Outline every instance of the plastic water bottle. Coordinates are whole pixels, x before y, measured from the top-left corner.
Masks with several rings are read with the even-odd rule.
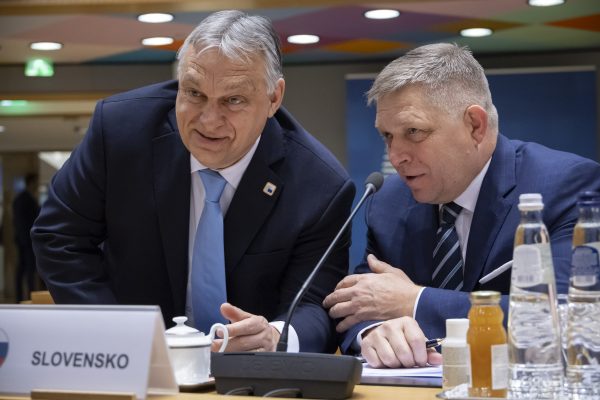
[[[465,318],[460,318],[456,319],[446,319],[446,335],[442,347],[443,363],[442,386],[443,390],[448,390],[459,385],[469,383],[470,375],[470,362],[469,349],[467,345],[467,332],[469,328],[469,320]]]
[[[600,244],[600,193],[592,192],[585,192],[580,195],[578,203],[579,217],[574,229],[571,276],[568,299],[567,342],[567,387],[572,399],[600,399],[600,264],[599,260]]]
[[[541,194],[521,194],[519,206],[521,221],[516,230],[511,281],[508,326],[509,366],[509,389],[510,397],[517,399],[562,399],[563,369],[554,272],[548,231],[542,220],[543,203]]]

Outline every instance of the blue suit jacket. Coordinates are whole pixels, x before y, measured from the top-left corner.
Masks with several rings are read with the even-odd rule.
[[[552,150],[537,144],[511,140],[499,134],[497,145],[481,187],[468,238],[463,289],[459,292],[428,287],[423,291],[418,303],[416,318],[427,338],[445,337],[445,318],[466,318],[470,305],[468,293],[477,290],[495,290],[503,293],[502,304],[506,318],[510,280],[510,270],[484,284],[479,284],[478,280],[512,258],[515,231],[519,222],[518,199],[521,193],[542,193],[544,204],[543,218],[550,234],[558,292],[567,292],[569,282],[572,230],[577,218],[576,200],[579,193],[585,190],[600,190],[600,164],[568,153]],[[418,285],[430,286],[433,269],[432,258],[436,230],[438,226],[438,205],[417,203],[410,191],[398,176],[387,177],[382,188],[372,198],[367,206],[366,216],[368,231],[367,254],[372,253],[392,266],[400,268]],[[360,330],[375,321],[369,321],[353,326],[343,337],[342,349],[347,351]],[[368,265],[362,263],[356,272],[369,272]]]
[[[32,231],[39,270],[57,303],[124,304],[159,304],[168,327],[173,316],[184,315],[188,269],[188,252],[191,178],[189,153],[180,139],[174,111],[177,82],[171,81],[120,94],[99,102],[85,138],[53,180],[45,203]],[[349,214],[355,190],[347,174],[330,152],[305,131],[285,110],[281,109],[266,124],[256,151],[238,187],[224,220],[226,275],[229,302],[249,312],[265,316],[268,320],[283,319],[291,301]],[[292,324],[299,335],[301,351],[331,351],[335,349],[335,338],[330,320],[320,303],[347,271],[349,238],[345,236],[326,263],[292,319]],[[262,192],[267,181],[278,187],[271,197]]]

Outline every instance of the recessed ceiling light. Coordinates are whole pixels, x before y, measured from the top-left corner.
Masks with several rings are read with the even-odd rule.
[[[287,40],[289,43],[298,44],[311,44],[318,43],[320,40],[319,36],[310,34],[297,34],[299,35],[294,35],[288,36]]]
[[[398,17],[401,13],[397,10],[391,9],[377,9],[373,10],[365,11],[364,16],[369,19],[390,19]]]
[[[565,3],[565,0],[528,0],[528,4],[531,6],[544,7],[560,5]]]
[[[34,42],[30,44],[30,48],[34,50],[50,51],[57,50],[61,49],[64,46],[60,43],[56,42]]]
[[[6,126],[0,125],[0,133],[1,133],[5,132],[6,128],[4,127]]]
[[[482,37],[491,35],[494,32],[490,29],[488,28],[471,28],[467,29],[464,29],[460,31],[460,35],[464,37]]]
[[[165,13],[145,13],[147,14],[142,14],[137,17],[138,21],[146,23],[164,23],[172,21],[175,17],[171,14]]]
[[[146,46],[160,46],[172,44],[174,41],[174,39],[170,37],[149,37],[151,38],[146,38],[142,39],[142,44]]]

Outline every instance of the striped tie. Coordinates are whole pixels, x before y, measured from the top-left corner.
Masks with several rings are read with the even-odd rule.
[[[436,234],[436,245],[433,254],[433,263],[435,269],[432,275],[432,286],[444,289],[459,290],[463,287],[463,261],[457,233],[455,227],[455,222],[457,217],[461,211],[462,207],[453,202],[442,205],[440,210],[441,222]]]

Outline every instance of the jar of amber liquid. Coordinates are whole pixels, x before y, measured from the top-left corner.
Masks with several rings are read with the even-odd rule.
[[[469,387],[469,397],[492,397],[503,398],[507,397],[508,377],[508,362],[507,339],[506,331],[502,324],[504,314],[499,304],[501,296],[499,292],[493,291],[478,291],[470,293],[471,308],[468,315],[469,321],[469,328],[467,334],[467,343],[469,347],[471,366],[471,377]]]

